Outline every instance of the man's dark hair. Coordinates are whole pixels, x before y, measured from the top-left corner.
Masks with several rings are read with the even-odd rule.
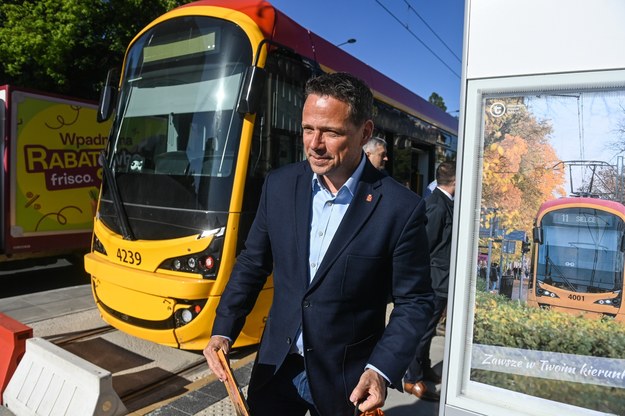
[[[308,80],[306,84],[305,95],[307,97],[312,94],[323,96],[329,96],[348,104],[350,108],[350,120],[354,125],[359,126],[363,124],[366,120],[372,119],[373,107],[373,95],[366,83],[350,74],[341,72],[339,73],[327,73]]]
[[[455,179],[456,173],[456,166],[455,162],[451,161],[447,161],[440,163],[436,170],[436,180],[438,185],[451,185]]]

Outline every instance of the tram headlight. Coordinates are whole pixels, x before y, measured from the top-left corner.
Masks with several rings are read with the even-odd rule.
[[[553,298],[559,298],[559,296],[555,293],[549,290],[543,288],[539,286],[537,286],[536,291],[536,295],[539,296],[547,296]]]
[[[594,302],[595,304],[612,306],[615,307],[620,307],[621,301],[621,300],[620,296],[618,296],[614,298],[608,298],[600,299]]]
[[[180,301],[183,302],[179,304],[179,309],[177,309],[174,315],[175,319],[175,323],[176,327],[180,327],[185,325],[189,323],[196,318],[198,314],[202,311],[205,301],[197,303],[189,304],[184,301]]]
[[[183,321],[183,322],[188,323],[193,319],[193,313],[188,309],[184,309],[181,313],[181,317]]]
[[[221,254],[223,246],[223,232],[217,234],[213,234],[213,238],[209,246],[202,252],[167,259],[160,264],[159,268],[169,270],[173,270],[179,272],[184,272],[202,275],[204,279],[215,279],[218,272]]]
[[[189,268],[190,269],[195,269],[197,265],[197,260],[193,257],[189,257],[187,260],[187,265]]]

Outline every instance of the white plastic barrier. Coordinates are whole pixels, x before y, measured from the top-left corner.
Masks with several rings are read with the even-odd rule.
[[[26,351],[3,394],[4,405],[17,416],[45,415],[88,416],[115,416],[128,414],[127,410],[112,387],[112,377],[111,373],[41,338],[31,338],[26,341]]]

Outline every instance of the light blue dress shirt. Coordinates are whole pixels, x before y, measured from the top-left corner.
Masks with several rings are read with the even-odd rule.
[[[313,281],[317,271],[338,228],[355,194],[358,183],[363,173],[366,159],[363,153],[360,163],[352,175],[339,190],[336,194],[332,194],[323,184],[316,173],[312,177],[312,214],[310,230],[309,269],[309,283]],[[290,351],[303,355],[304,349],[301,327],[295,345]],[[388,381],[387,377],[375,367],[369,364],[365,368],[371,368],[383,376]]]
[[[316,173],[312,176],[312,215],[310,228],[309,261],[309,284],[313,280],[331,242],[353,198],[365,165],[365,157],[363,153],[360,163],[352,175],[339,190],[336,194],[332,194],[324,185]],[[304,350],[302,333],[300,329],[293,351],[303,355]]]
[[[357,184],[364,168],[364,158],[354,173],[339,190],[336,194],[333,194],[325,187],[316,174],[314,174],[312,182],[313,201],[312,204],[312,214],[310,232],[310,250],[309,254],[310,282],[314,279],[317,270],[352,200],[355,193]]]

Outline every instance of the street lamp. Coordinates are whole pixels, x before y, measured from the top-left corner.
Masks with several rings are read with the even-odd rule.
[[[357,40],[353,38],[351,38],[346,41],[336,45],[338,47],[340,47],[347,44],[352,44],[356,42]]]

